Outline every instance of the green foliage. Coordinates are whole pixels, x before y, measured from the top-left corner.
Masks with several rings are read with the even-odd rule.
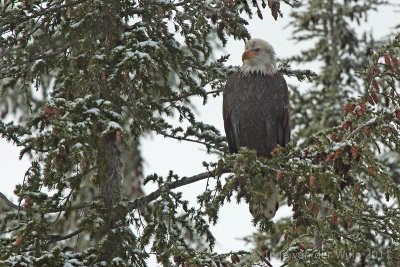
[[[298,42],[308,42],[312,41],[314,45],[288,60],[303,64],[310,62],[316,62],[320,65],[321,70],[312,87],[306,94],[302,93],[299,88],[293,88],[292,101],[293,101],[294,125],[299,127],[298,134],[302,137],[308,136],[320,130],[337,126],[337,122],[342,119],[342,108],[349,97],[353,97],[360,94],[365,86],[358,72],[367,66],[373,49],[376,45],[372,37],[365,33],[360,33],[355,30],[361,23],[361,19],[367,16],[368,12],[381,5],[387,1],[371,0],[365,1],[362,5],[357,1],[333,1],[329,0],[319,1],[309,0],[301,8],[295,9],[291,15],[294,28],[293,39]],[[310,112],[316,107],[325,112]]]
[[[302,63],[317,60],[322,66],[321,72],[313,82],[312,88],[305,92],[295,87],[291,96],[294,118],[296,146],[290,145],[282,155],[278,154],[267,164],[272,167],[281,165],[276,177],[285,199],[293,210],[293,219],[280,221],[274,225],[275,231],[257,234],[253,240],[261,252],[280,257],[290,266],[331,266],[340,263],[344,266],[394,265],[398,258],[399,230],[394,226],[399,223],[399,188],[395,165],[398,166],[399,140],[399,100],[397,91],[399,76],[399,37],[398,33],[385,45],[373,48],[376,42],[365,35],[357,36],[353,25],[361,23],[359,18],[365,16],[369,10],[380,5],[382,1],[367,1],[361,6],[355,1],[308,1],[303,7],[294,11],[295,39],[301,41],[313,39],[316,45],[291,59]]]
[[[181,177],[172,171],[165,176],[155,174],[145,178],[145,183],[155,183],[159,189],[147,195],[140,196],[141,160],[137,146],[140,135],[151,132],[170,138],[203,144],[208,152],[226,153],[225,140],[215,127],[197,120],[190,101],[192,96],[200,96],[206,105],[208,96],[221,93],[229,68],[224,66],[228,57],[212,58],[213,49],[231,37],[245,41],[250,37],[240,13],[262,17],[263,8],[269,7],[275,19],[280,13],[278,1],[215,1],[114,1],[78,0],[69,2],[46,1],[3,2],[0,18],[0,73],[2,117],[12,111],[24,113],[19,124],[0,122],[0,135],[21,147],[21,156],[29,154],[33,159],[22,184],[17,186],[15,192],[19,199],[18,207],[11,207],[0,214],[0,266],[146,266],[151,254],[164,266],[270,266],[268,256],[280,255],[288,266],[373,265],[393,265],[398,261],[400,237],[398,169],[400,103],[398,95],[400,36],[378,49],[371,36],[355,34],[354,25],[372,9],[382,5],[382,1],[370,0],[361,6],[357,1],[282,1],[292,6],[296,41],[315,40],[315,45],[300,55],[281,62],[280,70],[287,75],[312,82],[312,89],[301,92],[294,87],[292,96],[294,139],[286,148],[276,148],[269,159],[257,158],[254,151],[243,149],[236,155],[225,155],[216,163],[203,163],[207,172],[189,177]],[[209,225],[217,222],[220,207],[233,199],[255,205],[261,202],[271,193],[265,185],[266,178],[279,184],[282,201],[293,208],[293,216],[273,223],[254,213],[254,222],[261,230],[246,240],[256,245],[254,250],[217,254],[214,250],[215,240]],[[206,189],[197,199],[199,206],[191,205],[176,188],[208,178]],[[292,70],[289,62],[311,62],[316,60],[322,65],[320,73]],[[137,179],[132,185],[135,195],[122,191],[121,180]],[[366,255],[372,251],[383,251],[387,257]],[[356,257],[346,257],[350,250]],[[388,152],[397,156],[380,156]],[[171,123],[173,115],[178,122]]]
[[[133,213],[129,200],[121,196],[121,179],[140,178],[140,158],[137,148],[139,136],[150,131],[169,137],[204,144],[207,150],[225,150],[224,140],[216,128],[196,120],[189,97],[200,96],[206,104],[209,94],[219,94],[226,76],[226,56],[216,59],[212,57],[215,35],[224,44],[228,36],[245,40],[250,37],[244,26],[247,22],[239,16],[239,9],[224,1],[184,1],[180,2],[158,1],[112,1],[108,2],[79,0],[70,2],[44,1],[4,2],[1,8],[0,37],[1,117],[15,113],[21,120],[20,124],[0,122],[1,135],[21,147],[21,156],[28,155],[34,159],[31,167],[26,173],[23,183],[16,188],[19,204],[17,210],[9,210],[1,215],[0,261],[2,265],[24,264],[46,266],[57,266],[64,262],[73,265],[144,266],[149,253],[156,253],[160,262],[171,266],[171,255],[179,255],[199,264],[205,259],[211,262],[211,257],[222,258],[211,251],[215,242],[203,213],[191,208],[178,215],[173,209],[188,203],[165,187],[174,176],[169,175],[166,184],[160,180],[161,198],[139,212],[145,219],[137,234],[128,227],[138,219]],[[200,253],[190,248],[186,234],[203,237],[209,249]],[[168,121],[172,115],[179,117],[179,125],[171,125]],[[140,195],[140,183],[135,182],[133,191],[137,191],[133,197]],[[136,162],[136,167],[127,163],[130,159]]]

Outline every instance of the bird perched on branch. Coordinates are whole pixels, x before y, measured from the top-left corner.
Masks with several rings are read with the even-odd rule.
[[[270,157],[270,153],[277,145],[284,146],[289,142],[290,138],[289,107],[289,94],[287,85],[283,75],[277,72],[276,61],[274,49],[269,43],[261,39],[253,38],[248,41],[245,46],[245,50],[242,56],[243,65],[241,71],[233,74],[228,78],[223,95],[223,117],[225,130],[230,152],[236,154],[241,147],[245,147],[256,150],[258,156],[265,157]],[[269,219],[273,218],[278,207],[277,199],[278,191],[276,186],[272,179],[266,181],[265,185],[268,189],[262,202],[255,204],[250,201],[249,206],[252,213],[261,211],[264,216]]]

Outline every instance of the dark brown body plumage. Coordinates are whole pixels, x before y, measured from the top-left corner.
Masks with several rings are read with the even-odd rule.
[[[278,144],[283,147],[289,142],[290,138],[289,107],[289,94],[286,82],[282,74],[278,73],[272,76],[255,73],[244,74],[239,72],[233,74],[228,78],[223,95],[223,114],[225,130],[230,152],[237,153],[240,147],[247,147],[256,150],[259,156],[268,156],[274,147]]]

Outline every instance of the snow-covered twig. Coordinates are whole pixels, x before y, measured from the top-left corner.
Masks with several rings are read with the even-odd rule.
[[[371,126],[377,122],[377,118],[373,118],[371,119],[365,123],[361,125],[349,134],[346,139],[350,139],[359,133],[360,131],[369,126]]]

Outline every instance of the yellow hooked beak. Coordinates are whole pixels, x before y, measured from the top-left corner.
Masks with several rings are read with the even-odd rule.
[[[255,57],[257,54],[258,53],[254,50],[246,50],[242,55],[242,63],[245,60]]]

